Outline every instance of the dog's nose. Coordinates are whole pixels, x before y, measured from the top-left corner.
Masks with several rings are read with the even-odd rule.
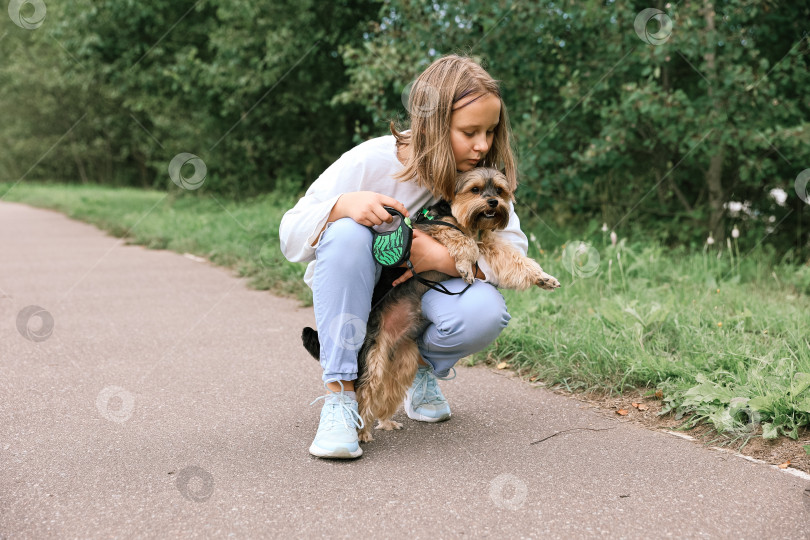
[[[494,208],[498,206],[498,200],[493,198],[492,199],[488,199],[488,201],[487,202],[490,207]]]

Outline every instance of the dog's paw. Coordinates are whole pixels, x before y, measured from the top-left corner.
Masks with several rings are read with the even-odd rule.
[[[370,442],[374,440],[370,430],[366,429],[362,429],[358,434],[358,438],[360,442]]]
[[[560,287],[559,281],[554,277],[542,271],[536,282],[536,285],[541,288],[547,290],[552,290]]]
[[[375,429],[380,429],[389,431],[392,430],[398,430],[403,428],[403,424],[389,419],[387,420],[379,420]]]
[[[466,283],[470,284],[474,282],[475,278],[475,274],[474,263],[470,261],[461,261],[456,263],[456,268],[460,276]]]

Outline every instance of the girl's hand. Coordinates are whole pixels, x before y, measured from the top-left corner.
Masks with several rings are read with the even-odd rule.
[[[369,191],[349,192],[340,196],[332,210],[328,221],[333,221],[340,218],[349,217],[361,225],[370,226],[380,225],[384,222],[391,223],[394,219],[383,206],[388,206],[402,213],[405,217],[409,217],[409,213],[402,203],[388,196]]]
[[[452,276],[458,276],[458,272],[455,266],[455,261],[449,253],[446,247],[425,233],[414,228],[410,259],[414,267],[415,272],[419,273],[431,270],[437,270]],[[409,270],[392,283],[395,287],[411,278],[413,274]]]

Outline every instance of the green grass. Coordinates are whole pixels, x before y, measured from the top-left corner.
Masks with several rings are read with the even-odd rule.
[[[520,372],[572,390],[617,393],[638,390],[663,393],[664,409],[686,419],[684,429],[705,421],[734,442],[756,436],[797,438],[810,423],[810,347],[807,334],[810,322],[810,267],[781,263],[764,242],[746,254],[731,249],[693,252],[623,239],[615,247],[597,231],[590,251],[570,254],[579,244],[524,217],[524,229],[534,239],[529,253],[562,282],[562,288],[550,293],[538,289],[524,292],[504,291],[513,320],[495,343],[472,361],[505,361]],[[311,293],[301,280],[305,265],[288,263],[279,251],[278,228],[282,213],[294,204],[295,197],[272,194],[241,202],[227,201],[202,193],[177,193],[85,186],[20,184],[8,191],[10,184],[0,184],[0,198],[54,209],[149,247],[197,254],[249,278],[253,287],[311,302]]]
[[[559,278],[564,287],[552,293],[507,291],[505,295],[513,318],[504,334],[490,347],[489,356],[536,375],[549,384],[561,385],[572,390],[622,393],[630,389],[663,390],[664,412],[672,411],[679,417],[692,413],[683,428],[705,421],[735,439],[747,439],[759,424],[768,438],[781,434],[797,439],[800,427],[810,424],[810,356],[807,331],[810,326],[810,300],[807,296],[810,268],[775,264],[766,250],[757,249],[733,264],[726,249],[721,255],[668,250],[659,246],[619,244],[615,247],[597,244],[600,258],[599,270],[593,275],[576,279],[563,265],[561,246],[554,246],[541,255],[536,248],[532,254],[540,260],[545,270]]]

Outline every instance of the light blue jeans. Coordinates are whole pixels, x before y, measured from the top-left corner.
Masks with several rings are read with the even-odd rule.
[[[372,293],[382,268],[373,258],[371,250],[372,235],[369,229],[347,217],[330,224],[322,234],[316,253],[316,262],[313,285],[313,302],[320,343],[320,363],[324,371],[323,380],[356,380],[358,375],[357,355],[362,345],[371,308]],[[510,320],[504,299],[498,290],[489,283],[477,281],[462,295],[451,296],[430,289],[422,298],[422,314],[429,322],[418,341],[419,349],[424,360],[430,365],[437,376],[444,377],[459,359],[484,349],[494,341]],[[467,285],[459,277],[442,282],[452,292],[461,291]]]

